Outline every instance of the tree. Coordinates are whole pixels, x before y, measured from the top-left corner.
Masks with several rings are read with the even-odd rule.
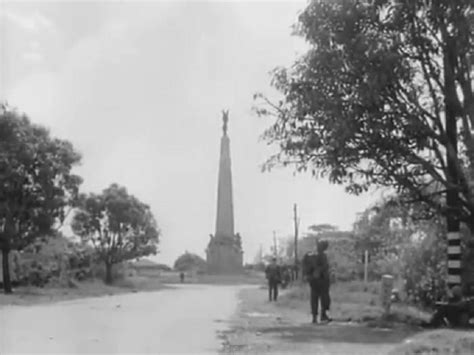
[[[377,204],[365,210],[359,217],[354,226],[354,234],[356,242],[356,250],[360,256],[364,250],[369,250],[370,260],[369,275],[379,277],[386,273],[402,278],[405,282],[404,290],[409,300],[424,306],[433,306],[445,293],[447,265],[446,260],[447,241],[444,237],[446,222],[439,214],[429,220],[419,219],[417,209],[422,208],[421,204],[413,203],[408,209],[397,201],[396,197],[381,199]],[[465,268],[469,272],[469,260],[464,260]],[[464,275],[466,280],[473,277],[472,275]]]
[[[74,214],[71,226],[75,234],[81,237],[83,241],[92,245],[99,260],[104,262],[106,272],[105,281],[110,285],[113,281],[112,269],[114,264],[157,253],[157,246],[160,234],[154,217],[149,206],[141,202],[134,196],[129,194],[125,188],[113,183],[112,185],[99,194],[82,195],[78,209]]]
[[[329,232],[333,232],[338,230],[338,227],[335,226],[330,224],[324,223],[322,224],[315,224],[308,227],[309,230],[317,234]]]
[[[205,260],[198,255],[192,253],[186,252],[177,258],[174,264],[174,269],[180,271],[190,271],[194,270],[198,271],[202,271],[206,270],[207,264]]]
[[[31,123],[27,115],[22,115],[3,104],[0,108],[0,246],[2,253],[3,285],[5,293],[12,293],[9,265],[9,253],[13,250],[21,250],[39,238],[47,238],[58,223],[64,220],[67,206],[72,206],[77,197],[79,186],[82,181],[80,177],[71,173],[72,167],[80,162],[80,156],[74,149],[70,142],[51,137],[47,129],[41,126]]]
[[[345,184],[348,191],[358,195],[373,185],[393,188],[409,201],[421,201],[428,210],[450,217],[453,222],[451,231],[459,230],[458,221],[464,222],[474,232],[474,203],[472,182],[474,177],[474,101],[471,77],[472,73],[474,17],[471,2],[467,0],[412,1],[392,0],[361,1],[336,0],[326,1],[312,0],[300,16],[295,32],[306,39],[310,48],[290,69],[279,68],[274,71],[273,84],[284,96],[278,104],[257,93],[257,114],[277,118],[262,136],[268,143],[279,145],[279,152],[266,161],[264,168],[269,169],[276,165],[294,164],[297,171],[309,170],[316,176],[327,176],[331,182]],[[445,192],[448,198],[438,199]]]
[[[401,267],[401,275],[405,281],[405,290],[409,301],[416,303],[424,307],[432,307],[446,295],[446,279],[447,267],[445,253],[446,255],[447,242],[444,236],[445,232],[445,221],[438,216],[429,221],[416,221],[416,232],[418,236],[415,241],[405,244],[403,248]]]
[[[399,254],[399,247],[410,242],[410,238],[419,231],[419,226],[413,218],[416,210],[420,204],[412,204],[410,209],[406,208],[394,198],[387,198],[379,201],[373,206],[368,208],[359,216],[354,224],[354,234],[357,242],[356,246],[361,255],[366,249],[370,256],[381,254]]]

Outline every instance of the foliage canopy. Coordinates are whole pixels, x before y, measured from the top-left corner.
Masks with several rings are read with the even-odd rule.
[[[125,261],[157,253],[157,248],[160,232],[149,206],[141,202],[134,196],[129,194],[125,188],[114,183],[100,194],[81,195],[80,206],[74,215],[72,223],[72,230],[86,242],[93,246],[99,259],[105,263],[106,269],[106,280],[109,284],[112,280],[112,265]]]
[[[300,15],[295,32],[307,41],[310,49],[289,68],[277,68],[273,74],[273,85],[284,97],[278,104],[260,94],[256,95],[258,115],[275,117],[274,123],[262,135],[265,141],[278,147],[279,151],[266,162],[264,169],[270,169],[276,165],[294,164],[297,171],[309,170],[316,176],[327,176],[331,182],[345,185],[349,192],[358,194],[369,189],[371,185],[394,188],[409,201],[421,201],[429,212],[448,214],[446,203],[438,197],[449,189],[457,191],[460,197],[455,212],[474,231],[474,200],[473,195],[474,163],[474,100],[472,86],[472,73],[474,18],[471,1],[465,0],[414,1],[392,0],[360,1],[354,0],[312,0]]]
[[[64,221],[67,207],[73,206],[78,196],[79,187],[82,181],[79,176],[72,174],[71,170],[80,160],[80,156],[74,149],[71,143],[67,141],[51,137],[47,129],[41,126],[31,123],[27,115],[22,115],[3,104],[0,108],[0,247],[2,251],[4,288],[6,292],[11,292],[8,262],[8,255],[11,250],[21,250],[39,238],[48,237],[56,225]]]

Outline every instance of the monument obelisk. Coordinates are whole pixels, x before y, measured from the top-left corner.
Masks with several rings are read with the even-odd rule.
[[[234,217],[233,204],[231,163],[230,152],[230,140],[227,132],[229,116],[227,111],[223,111],[223,134],[221,139],[217,198],[217,210],[215,234],[211,236],[206,252],[207,258],[208,272],[221,274],[238,273],[242,272],[243,268],[243,254],[240,235],[234,233]]]

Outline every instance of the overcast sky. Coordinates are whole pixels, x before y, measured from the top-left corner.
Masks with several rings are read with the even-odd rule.
[[[347,195],[342,188],[302,175],[293,176],[291,169],[262,174],[259,169],[270,149],[257,139],[269,122],[254,115],[251,109],[254,92],[272,94],[269,71],[277,66],[290,64],[305,47],[301,39],[291,36],[291,27],[306,1],[276,2],[197,2],[193,1],[153,2],[10,2],[2,0],[0,7],[0,97],[28,114],[33,121],[48,126],[54,135],[71,140],[84,157],[77,171],[85,180],[82,190],[99,192],[113,182],[126,186],[131,193],[150,205],[162,230],[161,250],[156,260],[169,263],[186,250],[205,256],[204,252],[215,224],[219,143],[222,131],[221,109],[230,109],[229,135],[231,143],[236,231],[242,235],[245,260],[252,261],[261,243],[266,250],[271,243],[273,230],[281,237],[292,233],[293,203],[297,203],[301,217],[301,230],[314,223],[332,223],[343,229],[350,229],[357,212],[362,211],[374,198],[373,194],[356,197]]]

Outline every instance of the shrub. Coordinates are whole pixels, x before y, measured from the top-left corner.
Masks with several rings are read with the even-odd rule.
[[[133,272],[131,267],[125,262],[114,264],[114,268],[112,268],[112,276],[113,280],[118,281],[125,280],[126,276]],[[102,262],[94,262],[91,267],[91,274],[93,278],[100,279],[105,279],[106,273],[106,265]]]
[[[445,282],[447,270],[446,267],[446,241],[442,232],[438,231],[437,233],[426,235],[421,241],[414,243],[406,249],[403,258],[403,267],[402,274],[405,280],[405,290],[409,301],[424,307],[432,307],[434,303],[445,295],[446,286]]]
[[[17,271],[20,284],[42,287],[50,282],[61,283],[65,286],[69,285],[68,279],[85,280],[93,277],[93,269],[94,261],[92,249],[83,244],[76,243],[60,235],[52,237],[45,241],[39,241],[29,246],[19,254]]]

